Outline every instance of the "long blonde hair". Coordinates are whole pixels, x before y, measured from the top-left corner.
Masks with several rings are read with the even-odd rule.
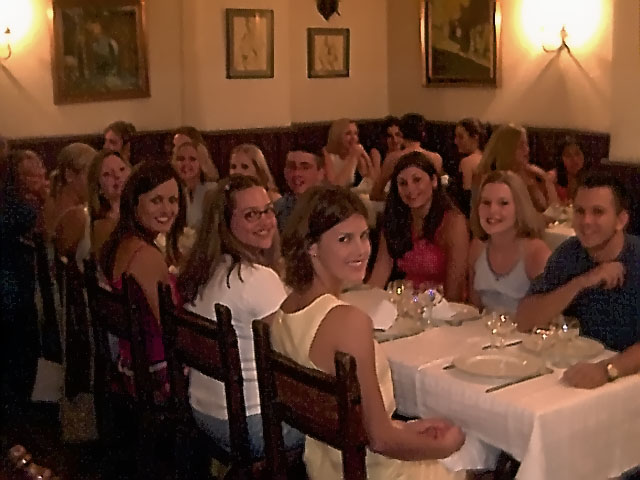
[[[57,157],[57,164],[56,169],[50,174],[51,188],[50,196],[55,199],[60,193],[62,188],[68,184],[66,173],[70,171],[77,174],[88,168],[93,158],[97,153],[95,149],[84,143],[73,143],[64,147],[59,153]]]
[[[355,124],[355,122],[347,118],[343,118],[333,121],[329,129],[326,148],[327,152],[338,155],[342,152],[343,138],[344,133],[351,124]]]
[[[481,225],[478,211],[483,189],[487,184],[500,183],[508,186],[510,190],[514,200],[516,215],[515,227],[517,236],[521,238],[541,238],[544,229],[544,225],[542,217],[535,208],[525,185],[520,176],[513,172],[505,170],[506,171],[494,171],[485,176],[473,200],[470,221],[471,229],[475,237],[483,241],[487,240],[489,236]]]
[[[255,168],[258,179],[268,192],[278,192],[278,190],[263,153],[255,144],[242,144],[232,148],[231,157],[238,153],[242,153],[248,156]]]
[[[520,140],[523,134],[526,134],[524,127],[511,123],[501,126],[493,133],[484,150],[481,162],[475,172],[481,176],[495,170],[509,170],[516,171],[520,169],[516,164],[516,151]]]
[[[205,145],[195,140],[191,140],[180,144],[173,149],[171,160],[171,164],[173,165],[177,157],[179,150],[186,146],[190,146],[196,150],[196,157],[201,170],[200,179],[201,182],[211,182],[216,181],[220,178],[218,172],[209,155],[209,153]]]

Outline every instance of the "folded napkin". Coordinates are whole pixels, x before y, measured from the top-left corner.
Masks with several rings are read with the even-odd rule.
[[[393,325],[397,316],[397,310],[395,305],[389,300],[387,292],[378,288],[370,288],[372,289],[354,290],[343,293],[340,298],[344,301],[360,309],[371,317],[373,321],[373,325],[375,329],[386,330]]]
[[[432,318],[440,320],[446,320],[450,319],[457,313],[455,309],[445,300],[447,299],[442,298],[441,301],[434,305],[432,312]]]

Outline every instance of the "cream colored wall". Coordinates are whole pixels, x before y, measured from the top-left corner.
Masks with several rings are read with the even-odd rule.
[[[146,23],[147,29],[151,98],[54,106],[53,97],[50,52],[50,25],[48,11],[51,7],[51,0],[18,0],[30,3],[32,15],[28,34],[24,39],[15,44],[12,57],[0,65],[0,133],[10,137],[23,137],[89,133],[101,131],[109,123],[118,119],[132,121],[139,129],[146,130],[164,128],[175,125],[180,113],[179,91],[181,87],[181,72],[174,67],[179,58],[180,36],[175,20],[180,14],[179,4],[173,1],[155,0],[148,1]]]
[[[184,3],[183,27],[185,40],[184,45],[185,122],[205,130],[276,126],[290,124],[289,40],[288,35],[289,13],[289,0],[247,0],[242,3],[241,8],[266,8],[274,10],[274,79],[248,79],[232,80],[226,79],[225,52],[225,8],[239,8],[238,2],[233,0],[191,0]]]
[[[388,114],[387,75],[386,0],[342,0],[341,16],[335,16],[327,24],[317,12],[315,0],[245,0],[240,7],[273,9],[275,20],[275,75],[273,79],[230,80],[225,78],[225,8],[239,8],[237,0],[146,0],[147,30],[151,98],[55,106],[53,102],[50,54],[50,23],[48,15],[52,0],[19,0],[32,8],[29,17],[30,31],[25,40],[14,46],[14,56],[0,66],[0,132],[10,137],[44,136],[98,132],[115,119],[131,121],[141,130],[168,129],[187,123],[206,130],[284,126],[294,122],[329,120],[344,116],[359,118],[379,117]],[[311,26],[346,27],[351,29],[351,77],[342,79],[308,79],[306,75],[306,28]],[[10,5],[16,0],[0,0],[0,7]]]
[[[611,140],[610,157],[612,161],[640,164],[640,136],[637,131],[640,124],[640,96],[637,89],[640,84],[640,55],[638,51],[640,43],[640,22],[639,7],[637,3],[623,0],[616,0],[616,6],[613,23],[612,105]]]
[[[343,117],[360,118],[377,118],[388,115],[387,40],[386,0],[341,0],[339,9],[340,15],[333,15],[327,23],[317,12],[315,0],[290,0],[291,10],[290,44],[291,62],[291,122],[330,120]],[[314,79],[307,78],[307,27],[350,28],[350,78]]]
[[[484,120],[497,123],[511,121],[535,126],[566,127],[609,132],[611,124],[612,1],[602,0],[601,23],[589,44],[581,48],[572,48],[575,60],[565,52],[558,56],[544,52],[525,35],[523,8],[541,0],[502,0],[501,67],[500,88],[450,88],[442,87],[424,88],[421,81],[422,77],[419,25],[420,0],[388,0],[389,37],[389,95],[391,112],[398,115],[414,110],[424,114],[428,119],[454,121],[467,116],[475,116]],[[633,19],[637,22],[637,3]],[[629,42],[637,50],[637,43]]]

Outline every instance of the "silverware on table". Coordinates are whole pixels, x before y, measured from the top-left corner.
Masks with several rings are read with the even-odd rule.
[[[524,341],[521,339],[519,340],[513,341],[505,344],[502,348],[504,348],[518,345],[522,343]],[[497,348],[499,347],[494,347],[493,345],[489,344],[482,346],[482,350],[486,350],[494,348],[498,349]]]
[[[552,373],[553,373],[553,369],[549,368],[545,368],[545,369],[536,373],[515,379],[511,381],[498,385],[489,388],[485,390],[485,393],[491,393],[513,385],[514,385],[533,379]]]

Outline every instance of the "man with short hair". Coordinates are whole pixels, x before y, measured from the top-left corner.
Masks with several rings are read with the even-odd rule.
[[[311,187],[318,185],[325,180],[324,160],[322,156],[313,154],[302,150],[297,150],[288,152],[285,164],[284,171],[285,180],[291,191],[274,202],[279,232],[283,231],[287,220],[294,208],[298,198],[302,194]]]
[[[578,317],[582,334],[600,341],[608,348],[620,353],[604,361],[593,363],[580,362],[566,370],[562,379],[569,385],[580,388],[595,388],[620,377],[640,372],[640,238],[627,234],[623,231],[629,219],[627,193],[621,182],[611,175],[600,172],[592,172],[581,181],[575,193],[573,226],[577,235],[565,241],[551,256],[543,273],[533,281],[528,294],[520,303],[516,317],[519,330],[526,331],[548,324],[560,314]]]

